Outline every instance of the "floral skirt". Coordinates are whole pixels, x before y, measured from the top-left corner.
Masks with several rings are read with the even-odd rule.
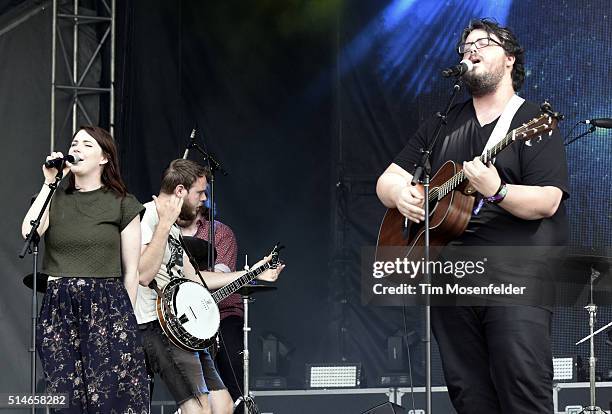
[[[120,279],[82,278],[65,278],[49,281],[43,301],[37,329],[37,345],[43,368],[48,393],[68,393],[69,408],[56,410],[57,413],[133,413],[141,414],[149,412],[149,386],[140,334],[128,295]]]

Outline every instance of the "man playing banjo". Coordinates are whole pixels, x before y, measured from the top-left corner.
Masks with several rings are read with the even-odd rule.
[[[206,199],[207,170],[193,161],[178,159],[171,162],[163,174],[159,195],[145,205],[146,209],[141,225],[142,235],[141,259],[139,265],[140,283],[135,313],[142,335],[148,369],[152,373],[158,373],[168,388],[183,414],[202,413],[231,413],[233,408],[232,400],[220,378],[209,355],[206,362],[201,364],[197,352],[188,351],[175,345],[164,333],[158,319],[156,310],[157,292],[148,286],[154,281],[161,290],[175,278],[186,278],[201,283],[184,250],[180,238],[180,229],[175,222],[179,219],[191,221],[195,218],[198,206]],[[244,275],[244,271],[228,273],[200,272],[210,290],[218,289]],[[280,265],[266,270],[257,277],[262,280],[275,281],[285,265]],[[271,260],[269,256],[252,267],[256,268]]]

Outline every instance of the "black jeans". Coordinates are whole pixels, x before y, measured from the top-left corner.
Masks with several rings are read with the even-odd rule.
[[[551,312],[541,308],[525,306],[492,306],[488,307],[432,307],[432,328],[439,346],[446,382],[453,405],[459,414],[549,414],[553,412],[552,383],[553,376],[551,342]]]

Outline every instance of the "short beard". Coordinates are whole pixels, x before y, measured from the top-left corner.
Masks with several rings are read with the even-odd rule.
[[[477,75],[473,72],[469,72],[462,78],[470,94],[477,97],[486,95],[492,93],[497,89],[503,78],[503,68],[500,70],[487,73],[481,75]]]
[[[197,214],[197,213],[192,206],[184,202],[181,208],[181,211],[179,215],[179,220],[190,223],[196,218]]]

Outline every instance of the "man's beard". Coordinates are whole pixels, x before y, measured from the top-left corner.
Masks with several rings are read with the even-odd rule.
[[[463,80],[469,92],[472,96],[483,96],[495,91],[499,85],[504,75],[503,65],[500,64],[499,66],[494,68],[490,71],[482,74],[476,74],[474,71],[468,72],[463,76]]]
[[[185,200],[181,208],[181,211],[179,215],[179,220],[190,223],[195,219],[197,215],[197,211],[195,207],[191,205]]]

